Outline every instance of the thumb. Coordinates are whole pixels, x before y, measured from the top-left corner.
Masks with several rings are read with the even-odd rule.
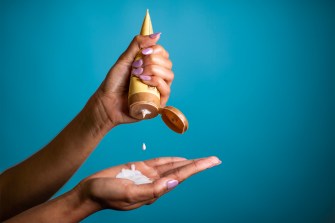
[[[126,50],[120,57],[118,60],[118,62],[126,63],[127,65],[131,65],[131,64],[134,60],[136,56],[141,49],[146,48],[152,46],[156,44],[160,37],[161,33],[157,33],[145,36],[139,35],[135,36],[134,38]]]

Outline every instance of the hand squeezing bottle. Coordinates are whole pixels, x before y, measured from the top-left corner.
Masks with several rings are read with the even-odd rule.
[[[162,108],[160,106],[160,94],[156,87],[150,86],[143,83],[139,78],[134,75],[131,75],[129,88],[128,99],[129,113],[131,117],[141,120],[144,119],[150,119],[155,117],[159,114],[161,114],[163,120],[168,127],[174,131],[178,133],[184,133],[188,128],[188,122],[186,118],[181,111],[176,108],[169,106]],[[153,34],[153,30],[151,21],[150,16],[148,10],[147,10],[142,26],[141,30],[140,35],[148,35]],[[141,50],[136,57],[135,61],[142,57]]]

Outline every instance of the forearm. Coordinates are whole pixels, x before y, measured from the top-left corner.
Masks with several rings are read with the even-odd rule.
[[[0,177],[1,186],[0,197],[0,220],[6,219],[47,200],[67,181],[80,166],[94,149],[103,137],[113,126],[110,119],[103,110],[98,97],[95,94],[88,102],[82,111],[44,148],[23,162],[4,172]]]
[[[24,223],[28,222],[43,223],[45,222],[50,223],[54,223],[58,222],[65,223],[79,222],[88,216],[95,212],[100,211],[101,207],[86,197],[80,194],[78,190],[74,189],[53,200],[47,202],[32,208],[4,222],[5,223]]]

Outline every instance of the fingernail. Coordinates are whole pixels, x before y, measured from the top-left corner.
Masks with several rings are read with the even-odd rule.
[[[143,55],[148,55],[153,53],[153,49],[151,48],[145,48],[147,49],[143,49],[142,52]]]
[[[132,69],[131,75],[132,74],[138,76],[141,74],[142,74],[143,70],[143,68],[139,67],[141,68]]]
[[[213,162],[213,166],[216,166],[221,164],[223,162],[217,158],[215,158],[215,160]]]
[[[168,190],[170,190],[176,187],[179,183],[177,180],[171,180],[167,182],[167,186]]]
[[[161,35],[161,32],[157,32],[159,33],[155,33],[148,36],[153,39],[156,38],[156,37]]]
[[[140,59],[135,61],[132,63],[132,66],[137,68],[142,66],[143,65],[143,61],[144,60]]]
[[[151,76],[145,75],[141,75],[138,77],[142,80],[147,81],[151,80]]]

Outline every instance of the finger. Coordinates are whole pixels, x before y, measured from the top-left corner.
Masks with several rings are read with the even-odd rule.
[[[156,171],[151,171],[153,170],[152,168],[156,166],[162,165],[167,163],[181,161],[186,160],[185,158],[179,157],[161,157],[159,158],[155,158],[150,160],[134,162],[131,162],[113,167],[100,171],[93,176],[98,177],[114,177],[123,169],[131,169],[133,164],[135,165],[135,169],[140,171],[148,177],[153,179],[157,179],[159,176]]]
[[[210,157],[196,160],[192,160],[192,162],[191,163],[181,167],[174,169],[171,173],[166,176],[166,178],[170,178],[178,181],[179,183],[185,180],[191,176],[202,171],[220,164],[221,162],[217,157],[213,156]]]
[[[153,167],[166,164],[167,163],[173,162],[182,161],[186,160],[186,158],[180,157],[158,157],[160,158],[156,158],[144,161],[145,164],[151,167]]]
[[[153,86],[157,88],[161,95],[161,101],[160,99],[161,105],[161,107],[165,107],[165,105],[168,100],[170,93],[170,86],[161,78],[157,76],[154,76],[140,75],[140,80],[141,78],[142,82],[148,85]]]
[[[183,160],[185,161],[181,161],[171,162],[161,165],[155,167],[158,174],[161,175],[165,174],[167,172],[171,171],[175,169],[189,164],[193,162],[195,160]],[[197,158],[196,160],[198,160]]]
[[[126,50],[120,57],[117,62],[121,62],[126,64],[127,65],[131,65],[131,64],[136,56],[140,50],[144,48],[153,47],[159,39],[161,35],[157,35],[152,38],[149,36],[144,36],[138,35],[136,36],[135,36],[130,44]]]
[[[136,65],[141,63],[142,62],[143,62],[143,66],[153,65],[157,65],[165,68],[171,70],[172,68],[172,64],[171,60],[160,55],[155,55],[151,54],[143,57],[142,61],[140,60],[134,62],[133,65],[135,64]]]
[[[153,198],[155,199],[151,199],[147,201],[146,200],[146,205],[150,205],[154,203],[156,200],[157,202],[157,198]]]
[[[124,164],[122,165],[121,165],[113,167],[108,168],[98,172],[87,178],[87,179],[94,178],[113,178],[123,169],[121,168],[126,168],[128,167]]]
[[[132,67],[137,68],[142,66],[143,64],[143,60],[145,60],[148,65],[151,64],[157,64],[165,67],[169,69],[173,68],[172,67],[172,63],[169,59],[169,55],[167,51],[161,46],[159,45],[154,45],[147,48],[141,49],[141,51],[140,51],[143,56],[139,58],[132,63]],[[138,55],[137,53],[136,56]]]
[[[108,177],[114,177],[124,169],[131,169],[132,165],[133,164],[134,164],[136,169],[140,169],[142,171],[149,173],[151,172],[149,171],[153,169],[150,167],[142,161],[138,161],[140,162],[131,162],[108,168],[98,172],[93,175],[95,177],[93,178],[103,177],[101,178]],[[154,177],[157,175],[152,175],[154,176],[147,176],[150,177]]]
[[[159,77],[166,81],[168,85],[171,83],[174,78],[174,74],[171,69],[168,69],[162,66],[156,65],[146,65],[143,67],[143,71],[141,75],[139,75],[140,79],[142,79],[143,80],[143,76],[145,76],[144,81],[145,80],[151,81],[146,76],[150,76],[151,79],[155,76]],[[142,78],[141,77],[142,75]]]
[[[132,210],[140,207],[144,205],[149,205],[155,202],[158,199],[148,199],[150,200],[141,201],[143,202],[138,202],[128,205],[127,205],[121,210]]]
[[[152,166],[150,166],[145,162],[147,161],[142,161],[138,162],[130,162],[124,165],[126,169],[132,169],[132,165],[134,165],[135,169],[140,171],[146,176],[151,179],[159,179],[159,175],[158,175],[157,171],[154,170]]]
[[[204,170],[220,164],[222,162],[218,158],[213,156],[213,157],[206,158],[197,160],[193,160],[193,162],[184,166],[177,168],[174,172],[163,178],[157,180],[152,183],[148,184],[136,185],[133,192],[136,196],[135,200],[141,201],[146,200],[152,199],[156,199],[166,193],[185,180],[189,177]]]
[[[134,202],[140,202],[154,200],[158,199],[161,196],[167,191],[167,183],[165,183],[169,180],[164,178],[163,180],[167,181],[163,183],[162,179],[157,180],[152,183],[147,184],[135,185],[133,188],[132,186],[132,191]]]
[[[150,47],[153,49],[153,54],[160,55],[165,58],[169,58],[169,53],[160,45],[157,44]]]

